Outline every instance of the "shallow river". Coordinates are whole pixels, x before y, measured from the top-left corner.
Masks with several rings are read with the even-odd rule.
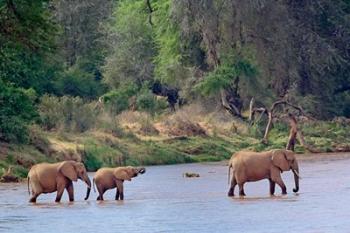
[[[65,192],[61,204],[54,204],[55,194],[43,194],[39,196],[37,205],[28,203],[29,198],[26,183],[14,184],[0,184],[0,232],[137,232],[273,232],[350,232],[350,158],[331,159],[326,158],[318,160],[310,160],[300,161],[300,174],[303,178],[300,182],[300,192],[296,195],[292,193],[293,177],[291,172],[282,173],[287,186],[288,196],[280,196],[281,190],[276,185],[276,197],[269,197],[268,180],[245,184],[246,198],[228,198],[226,194],[228,190],[227,177],[227,167],[219,164],[194,164],[148,167],[145,174],[137,177],[131,182],[125,182],[125,201],[114,201],[115,190],[107,191],[104,197],[108,201],[100,202],[95,201],[97,196],[92,190],[89,201],[83,200],[87,187],[80,181],[74,184],[76,202],[69,203]],[[201,178],[182,178],[183,172],[196,172],[200,174]]]

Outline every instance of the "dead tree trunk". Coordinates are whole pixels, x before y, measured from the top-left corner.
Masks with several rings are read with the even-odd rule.
[[[273,116],[272,111],[268,111],[268,122],[266,127],[265,130],[264,136],[262,141],[264,144],[268,144],[268,136],[270,131],[272,127]]]
[[[294,151],[295,146],[297,138],[298,131],[296,118],[291,114],[289,114],[290,131],[288,140],[286,148],[287,150],[291,150]]]
[[[254,114],[253,109],[255,100],[253,96],[252,98],[249,105],[249,122],[251,123],[253,120],[253,116]]]
[[[294,151],[294,148],[297,140],[298,138],[299,143],[308,151],[312,153],[320,153],[321,151],[306,143],[303,135],[301,130],[298,129],[297,125],[297,121],[295,117],[291,114],[289,114],[290,122],[289,120],[290,124],[291,130],[290,128],[290,133],[288,141],[286,148],[287,150],[291,150]]]
[[[221,103],[224,108],[232,115],[237,117],[242,118],[241,111],[240,112],[240,107],[235,104],[234,98],[230,98],[232,97],[231,93],[229,93],[225,90],[223,88],[220,92],[221,96]]]
[[[151,5],[150,0],[147,0],[145,1],[149,11],[149,15],[148,20],[150,25],[153,26],[152,17],[153,9]]]
[[[294,105],[285,100],[281,100],[274,102],[272,106],[268,111],[267,109],[268,117],[268,122],[265,131],[263,139],[261,143],[268,144],[268,136],[270,131],[272,127],[272,124],[274,116],[273,113],[277,106],[282,105],[287,105],[294,108],[294,109],[298,110],[301,114],[305,115],[303,111],[300,107]]]
[[[312,153],[319,153],[322,152],[318,149],[314,147],[313,146],[306,143],[303,135],[301,131],[298,131],[298,140],[301,145],[308,151]]]

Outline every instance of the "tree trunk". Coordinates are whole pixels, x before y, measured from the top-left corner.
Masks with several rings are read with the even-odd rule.
[[[226,91],[222,89],[220,92],[221,96],[221,102],[223,107],[232,115],[238,117],[242,117],[240,110],[233,104],[226,99],[230,96],[226,93]]]
[[[315,148],[312,146],[306,143],[303,135],[299,130],[298,135],[298,140],[301,145],[308,151],[312,153],[320,153],[321,151],[319,149]]]
[[[291,114],[289,114],[290,121],[289,119],[290,125],[290,131],[288,140],[286,148],[288,150],[290,150],[294,151],[294,149],[297,137],[298,131],[297,126],[297,122],[295,117]]]
[[[273,103],[271,108],[268,110],[267,111],[269,120],[265,130],[265,133],[263,138],[262,143],[267,144],[268,144],[268,135],[271,129],[272,125],[273,117],[273,113],[276,107],[280,105],[287,105],[291,107],[292,107],[297,110],[304,115],[302,110],[301,107],[297,106],[294,105],[285,100],[280,100]]]
[[[255,100],[254,97],[252,97],[250,102],[249,109],[249,122],[251,123],[253,120],[254,114],[253,109]]]
[[[271,129],[272,125],[273,116],[271,111],[268,111],[268,121],[265,131],[264,136],[262,141],[263,142],[261,143],[268,144],[268,136]]]

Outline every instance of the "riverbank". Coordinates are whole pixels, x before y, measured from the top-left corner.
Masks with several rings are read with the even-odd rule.
[[[252,150],[257,151],[284,148],[288,138],[288,124],[276,123],[270,133],[268,145],[261,143],[263,127],[251,126],[243,122],[234,120],[229,116],[217,113],[209,115],[191,114],[181,111],[175,114],[152,118],[144,113],[132,112],[127,112],[118,117],[118,125],[110,125],[104,128],[94,129],[81,133],[76,133],[63,130],[56,130],[46,131],[36,125],[30,128],[30,144],[12,144],[0,143],[0,176],[7,172],[10,166],[13,176],[20,178],[26,177],[29,168],[34,164],[42,162],[55,162],[65,160],[83,161],[89,171],[94,171],[103,166],[138,165],[155,165],[202,162],[223,161],[229,159],[234,152],[241,150]],[[307,122],[300,125],[306,141],[323,152],[335,151],[339,148],[350,148],[350,126],[337,122],[319,122]],[[316,159],[333,155],[331,154],[307,154],[298,156],[302,159]],[[306,152],[302,146],[296,145],[295,151],[300,154]]]

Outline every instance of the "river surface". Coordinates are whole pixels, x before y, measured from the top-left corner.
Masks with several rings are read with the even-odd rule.
[[[283,172],[283,178],[287,186],[288,195],[282,197],[280,188],[276,185],[276,197],[269,197],[268,180],[246,183],[245,188],[247,197],[243,198],[236,197],[230,198],[226,196],[228,190],[227,177],[227,167],[218,163],[159,166],[147,167],[147,172],[124,184],[125,194],[125,201],[114,201],[115,190],[107,191],[104,197],[106,201],[96,201],[97,194],[92,191],[88,201],[83,200],[87,188],[81,180],[74,184],[76,202],[69,204],[66,192],[60,204],[54,203],[55,194],[42,194],[38,199],[36,204],[27,203],[29,198],[26,183],[12,184],[0,184],[0,232],[137,232],[269,232],[350,232],[350,161],[349,156],[337,159],[329,158],[313,160],[303,160],[299,162],[301,179],[300,184],[300,191],[297,195],[292,193],[293,184],[293,176],[291,172]],[[200,178],[185,178],[181,175],[185,172],[195,172],[200,174]]]

